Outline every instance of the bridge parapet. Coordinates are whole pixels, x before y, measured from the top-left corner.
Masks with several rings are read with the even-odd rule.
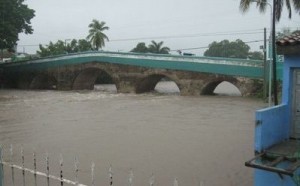
[[[97,57],[102,57],[121,58],[147,60],[158,60],[162,62],[167,61],[165,62],[170,62],[174,61],[179,62],[190,62],[199,63],[218,64],[233,65],[246,66],[259,67],[263,67],[263,60],[254,60],[242,59],[232,58],[210,57],[186,56],[172,55],[160,54],[138,53],[111,52],[95,51],[88,51],[90,52],[85,52],[69,54],[53,56],[48,57],[44,58],[40,58],[31,60],[27,60],[15,62],[8,62],[1,65],[8,66],[12,66],[24,64],[43,63],[47,62],[64,60],[68,60],[76,58]]]
[[[23,71],[36,69],[37,70],[42,70],[50,68],[57,68],[61,66],[80,64],[92,62],[105,63],[117,64],[143,67],[161,69],[179,70],[197,72],[213,73],[218,74],[238,76],[253,78],[262,78],[263,70],[263,62],[256,60],[235,59],[204,57],[185,56],[165,55],[145,54],[129,53],[107,52],[84,52],[86,53],[81,53],[58,56],[27,61],[6,63],[0,67],[13,71]]]

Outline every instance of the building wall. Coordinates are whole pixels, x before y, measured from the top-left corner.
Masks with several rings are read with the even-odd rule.
[[[285,56],[284,70],[283,79],[282,102],[287,105],[288,109],[287,116],[289,124],[290,123],[292,122],[290,121],[292,112],[291,110],[292,108],[292,95],[293,77],[292,70],[295,68],[300,68],[300,55],[296,56],[297,55],[290,56],[286,55],[288,56]]]
[[[256,111],[256,119],[257,123],[255,131],[255,151],[261,152],[265,149],[279,142],[289,138],[290,134],[290,130],[292,113],[292,97],[293,75],[292,73],[294,68],[300,68],[300,55],[286,55],[285,57],[283,77],[282,97],[282,101],[281,105],[260,110]],[[277,186],[295,186],[300,184],[299,181],[300,173],[300,169],[297,169],[294,177],[286,176],[281,177],[276,173],[255,169],[254,178],[254,186],[264,186],[268,185]]]

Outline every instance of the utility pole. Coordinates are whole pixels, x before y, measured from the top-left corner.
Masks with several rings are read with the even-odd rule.
[[[271,101],[272,93],[272,70],[274,73],[274,68],[276,73],[276,65],[275,66],[275,67],[272,65],[274,61],[275,63],[273,64],[276,64],[275,43],[275,1],[277,0],[273,0],[273,6],[269,3],[266,1],[262,2],[261,0],[249,0],[252,2],[262,3],[266,4],[270,6],[270,10],[271,16],[270,14],[271,21],[271,25],[270,44],[272,47],[271,51],[272,51],[272,61],[270,61],[269,65],[269,69],[268,73],[269,77],[268,85],[269,85],[268,99],[269,107],[273,104],[271,104],[272,100]],[[276,96],[274,95],[276,102],[277,100],[277,93],[276,91]],[[276,83],[274,86],[275,87],[277,87]],[[271,56],[269,56],[270,57],[271,59]],[[273,71],[272,69],[273,66]],[[276,79],[276,74],[275,77]],[[270,49],[269,50],[270,52]]]
[[[65,39],[65,52],[68,53],[67,48],[67,41],[70,41],[72,39]]]
[[[4,58],[4,24],[5,24],[4,20],[5,22],[4,18],[5,14],[4,16],[5,11],[4,11],[5,9],[4,4],[6,3],[2,2],[2,25],[3,29],[2,27],[3,31],[2,29],[0,35],[1,42],[0,40],[1,44],[0,42],[1,52],[1,58],[0,58],[3,63],[4,59],[3,61]]]
[[[273,8],[272,25],[272,47],[273,63],[273,89],[274,101],[274,105],[278,105],[277,87],[277,83],[276,62],[276,53],[275,38],[276,30],[275,26],[276,16],[276,9],[277,5],[276,4],[276,0],[273,0]]]
[[[263,81],[264,79],[263,86],[263,97],[264,99],[267,98],[267,86],[268,88],[267,83],[268,82],[267,75],[267,55],[266,51],[267,43],[266,39],[267,35],[266,32],[266,28],[264,28],[264,42],[263,51],[264,57],[264,61],[263,68],[264,66],[263,73]]]

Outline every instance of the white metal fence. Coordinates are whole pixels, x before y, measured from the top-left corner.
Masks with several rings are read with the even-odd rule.
[[[4,179],[10,179],[12,186],[19,185],[20,179],[23,186],[28,185],[25,180],[33,177],[33,181],[31,183],[33,182],[34,186],[38,186],[37,178],[45,180],[47,186],[50,186],[50,182],[54,182],[59,183],[60,186],[68,185],[85,186],[89,186],[79,182],[79,163],[76,157],[74,159],[74,171],[73,169],[74,177],[74,181],[65,178],[63,170],[64,162],[63,157],[64,156],[60,155],[59,164],[59,171],[58,176],[52,175],[50,174],[49,155],[50,154],[46,153],[43,161],[46,161],[42,164],[46,167],[42,168],[47,171],[44,172],[37,170],[37,162],[36,153],[32,153],[33,164],[31,168],[25,167],[25,162],[24,151],[22,147],[19,154],[15,154],[20,156],[21,162],[19,165],[13,162],[14,150],[12,144],[8,150],[7,148],[8,156],[4,158],[9,160],[7,161],[3,161],[3,150],[0,145],[0,186],[4,186]],[[111,164],[108,170],[108,184],[98,183],[95,182],[95,165],[96,164],[92,163],[90,168],[90,178],[91,180],[89,185],[93,186],[100,185],[104,185],[113,186],[114,182],[113,179],[113,172]],[[128,186],[133,186],[133,182],[134,176],[133,171],[131,168],[129,171],[127,183],[128,183]],[[155,176],[156,175],[152,174],[148,182],[149,186],[155,186]],[[179,185],[176,177],[169,185],[177,186]],[[200,182],[198,186],[204,186],[204,182]],[[15,174],[15,171],[21,171],[21,174]],[[18,184],[16,184],[15,179],[19,180]]]

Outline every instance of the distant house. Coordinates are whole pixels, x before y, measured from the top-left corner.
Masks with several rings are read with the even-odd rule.
[[[20,52],[14,53],[7,50],[3,50],[3,53],[0,49],[0,63],[15,61],[25,60],[28,59],[37,58],[36,55],[28,55],[30,54]]]
[[[13,56],[12,61],[16,61],[25,60],[31,59],[31,56],[29,54],[25,53],[17,53]]]
[[[25,53],[16,53],[15,56],[17,58],[24,58],[29,57],[29,54]]]
[[[14,53],[7,51],[9,50],[5,50],[1,51],[0,49],[0,64],[2,62],[3,63],[4,62],[11,61],[11,59],[14,55]]]
[[[256,111],[255,134],[255,144],[254,149],[256,156],[252,159],[246,162],[244,165],[255,168],[254,179],[254,186],[264,186],[268,185],[273,186],[296,186],[300,185],[300,33],[282,38],[276,42],[278,54],[284,55],[283,81],[282,96],[282,103],[276,106]]]

